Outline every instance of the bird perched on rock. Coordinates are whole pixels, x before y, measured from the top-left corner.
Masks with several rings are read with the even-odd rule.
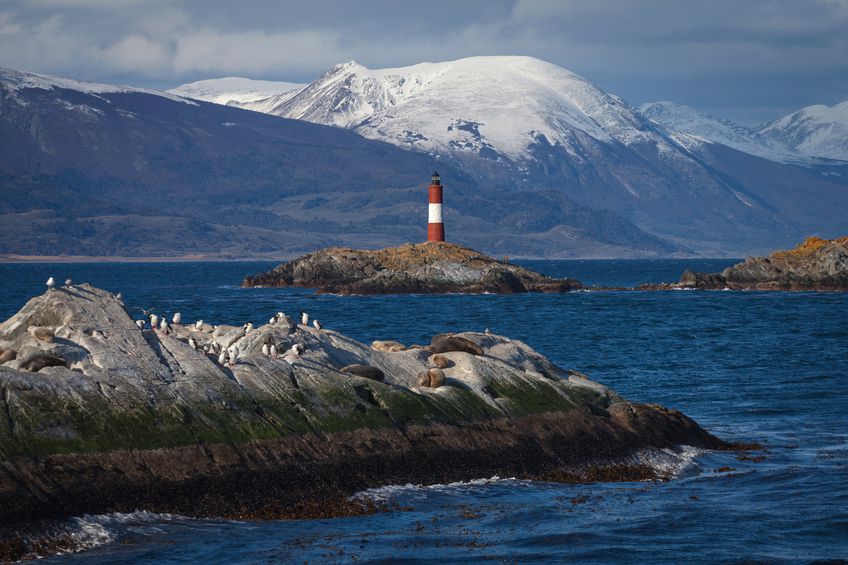
[[[177,312],[173,315],[172,320],[173,324],[178,325],[182,322],[182,317],[180,312]]]
[[[269,348],[269,355],[272,359],[277,357],[277,350],[276,345],[272,344],[271,344]]]
[[[73,285],[73,283],[72,279],[69,278],[65,280],[64,285],[65,287],[69,287]]]
[[[323,328],[322,324],[316,319],[314,320],[313,321],[313,325],[319,332]]]
[[[46,282],[46,284],[48,288],[48,290],[52,290],[55,285],[55,282],[54,277],[50,276]]]
[[[171,328],[167,320],[163,317],[160,322],[159,327],[160,331],[164,332],[167,336],[169,333]]]
[[[152,313],[148,315],[149,321],[152,329],[157,329],[160,320],[158,315]]]
[[[197,321],[196,321],[194,325],[195,330],[202,330],[204,322],[202,319]]]
[[[226,351],[221,351],[221,352],[218,357],[218,363],[223,366],[227,363],[227,355]]]
[[[137,326],[140,330],[143,330],[145,325],[145,324],[144,320],[136,320],[135,322]]]
[[[303,351],[303,346],[299,344],[294,344],[290,349],[286,351],[282,358],[287,362],[291,363],[295,360],[300,358],[301,354]]]
[[[249,322],[244,325],[244,331],[245,335],[246,335],[253,331],[254,327],[254,325],[250,322]]]
[[[115,295],[116,300],[121,301],[122,299],[122,294],[123,293],[119,292]]]
[[[263,355],[265,356],[269,356],[270,352],[270,347],[268,343],[264,343],[262,346],[261,350]]]
[[[197,348],[197,344],[196,340],[192,337],[190,337],[188,341],[188,345],[194,350],[198,349]]]
[[[229,366],[232,367],[236,365],[239,356],[239,352],[238,347],[232,346],[227,350],[227,354],[229,359]]]
[[[308,313],[304,312],[301,312],[301,321],[302,325],[308,325],[309,321],[309,317]]]

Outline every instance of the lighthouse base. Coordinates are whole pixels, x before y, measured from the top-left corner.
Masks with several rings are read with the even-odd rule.
[[[442,223],[428,223],[428,241],[434,241],[443,242],[445,241],[444,224]]]

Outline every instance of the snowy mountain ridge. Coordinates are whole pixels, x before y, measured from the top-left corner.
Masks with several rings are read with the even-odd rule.
[[[45,90],[62,89],[72,90],[88,94],[121,93],[139,93],[153,95],[188,104],[197,105],[193,101],[173,94],[154,90],[121,85],[115,85],[81,81],[49,75],[21,71],[0,67],[0,82],[12,93],[23,89],[34,88]]]
[[[185,84],[167,91],[178,96],[225,105],[232,105],[242,107],[246,107],[252,103],[270,98],[280,94],[301,89],[306,85],[297,83],[278,81],[257,80],[240,77],[222,77],[224,78],[203,80]]]
[[[671,130],[686,134],[705,142],[719,143],[744,152],[778,162],[792,162],[803,161],[805,157],[776,140],[768,138],[735,122],[714,116],[691,107],[667,101],[659,101],[640,105],[639,110],[643,115]]]
[[[784,144],[802,154],[848,161],[848,99],[831,107],[824,105],[811,105],[758,128],[757,133],[763,137]]]

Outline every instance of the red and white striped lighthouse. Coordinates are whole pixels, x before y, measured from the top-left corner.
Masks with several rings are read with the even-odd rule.
[[[432,176],[432,180],[428,190],[429,194],[428,237],[428,241],[434,241],[445,242],[445,237],[444,226],[442,216],[442,204],[443,190],[438,173],[434,172]]]

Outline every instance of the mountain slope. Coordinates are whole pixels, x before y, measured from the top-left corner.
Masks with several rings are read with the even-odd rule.
[[[435,164],[431,157],[365,138],[344,129],[285,119],[147,90],[91,84],[3,69],[0,73],[0,253],[154,256],[191,254],[228,257],[286,256],[329,245],[376,247],[423,239],[426,229],[426,182]],[[642,231],[615,214],[582,207],[555,190],[536,188],[529,194],[515,194],[498,187],[481,187],[466,174],[439,162],[446,185],[447,238],[495,253],[544,256],[596,255],[613,256],[667,254],[681,249]]]
[[[224,77],[224,78],[204,80],[188,83],[167,91],[167,92],[178,96],[220,104],[239,106],[265,99],[276,95],[301,89],[306,85],[290,82],[257,80],[238,77]]]
[[[424,63],[404,68],[373,70],[352,62],[336,66],[298,92],[274,105],[266,102],[263,112],[351,129],[364,136],[433,155],[460,168],[483,185],[514,192],[536,189],[554,189],[583,206],[613,212],[644,230],[709,255],[736,255],[770,249],[813,233],[843,233],[848,223],[848,169],[798,171],[770,166],[768,161],[737,151],[735,156],[712,144],[666,128],[574,73],[530,57],[474,57],[445,63]],[[799,184],[784,187],[785,193],[775,194],[775,181],[787,175]],[[774,178],[752,175],[751,171],[766,172]],[[732,166],[715,162],[719,154]]]
[[[757,131],[759,135],[787,146],[803,154],[839,160],[848,161],[848,100],[830,107],[822,105],[809,106],[760,127]]]

